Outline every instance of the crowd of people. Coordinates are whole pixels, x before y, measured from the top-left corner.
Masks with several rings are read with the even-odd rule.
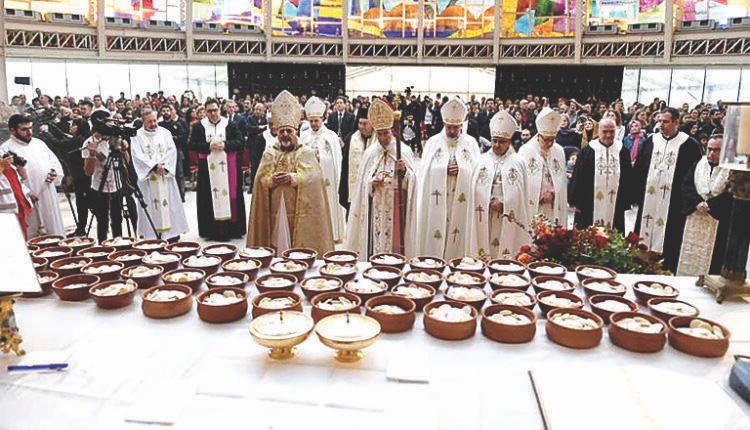
[[[0,146],[0,212],[15,212],[27,236],[64,233],[57,195],[58,188],[75,194],[76,229],[70,236],[86,235],[89,212],[96,218],[98,239],[122,235],[123,213],[142,236],[176,240],[188,230],[184,209],[186,177],[196,176],[198,235],[209,240],[223,241],[245,237],[249,245],[304,246],[326,251],[341,243],[365,257],[379,252],[401,252],[410,255],[511,257],[530,240],[525,228],[541,215],[565,225],[571,207],[578,227],[606,222],[625,234],[624,212],[638,207],[635,230],[647,246],[664,254],[664,267],[676,273],[710,270],[693,262],[704,244],[683,243],[683,233],[693,228],[714,233],[710,244],[715,256],[710,271],[717,272],[722,246],[713,247],[729,213],[726,171],[717,168],[722,136],[723,104],[670,107],[657,98],[649,105],[558,98],[556,102],[531,94],[519,99],[431,96],[389,92],[383,95],[327,98],[314,94],[254,95],[235,100],[209,99],[201,103],[189,90],[180,97],[159,92],[133,97],[50,97],[37,88],[34,100],[14,96],[7,110],[10,138]],[[248,222],[243,199],[246,188],[253,196]],[[128,132],[114,139],[112,128]],[[111,160],[122,153],[122,167]]]

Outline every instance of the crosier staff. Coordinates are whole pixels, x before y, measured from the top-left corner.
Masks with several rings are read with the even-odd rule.
[[[405,205],[403,197],[402,185],[404,176],[396,165],[397,183],[396,195],[398,203],[399,236],[399,253],[404,256],[405,250],[404,242],[405,243],[404,233],[405,221]],[[401,118],[401,111],[394,111],[393,116],[393,129],[396,141],[396,152],[397,164],[401,159],[401,142],[400,138]]]

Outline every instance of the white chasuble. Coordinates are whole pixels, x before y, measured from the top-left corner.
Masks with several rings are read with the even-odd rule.
[[[208,170],[214,217],[218,221],[231,220],[231,199],[229,189],[229,171],[227,163],[227,155],[225,151],[210,151],[210,153],[207,157]],[[200,121],[204,127],[206,140],[209,144],[215,141],[226,142],[226,129],[228,125],[228,120],[222,116],[218,124],[212,124],[207,117]]]
[[[399,223],[399,209],[397,196],[398,180],[396,173],[396,140],[392,139],[387,151],[378,143],[371,145],[365,150],[357,176],[356,187],[353,192],[352,203],[343,248],[358,251],[361,259],[365,260],[373,254],[382,253],[399,252],[400,232],[403,231],[404,241],[404,255],[414,256],[416,209],[416,170],[412,150],[401,142],[401,155],[406,165],[406,173],[402,180],[402,192],[405,196],[405,213],[404,226]],[[373,181],[379,177],[384,178],[384,186],[374,188]]]
[[[645,244],[653,251],[662,252],[663,248],[666,226],[676,164],[680,146],[688,139],[688,135],[684,133],[679,133],[671,141],[666,141],[660,133],[656,133],[652,136],[653,144],[653,151],[646,183],[645,195],[641,220],[641,235]],[[677,188],[682,184],[676,184]]]
[[[348,197],[350,204],[353,200],[353,196],[357,185],[357,177],[359,172],[359,168],[363,158],[363,155],[366,150],[373,142],[377,142],[374,132],[369,138],[365,139],[363,137],[359,131],[356,131],[351,137],[349,145],[348,164]]]
[[[313,150],[317,153],[319,160],[321,169],[323,173],[325,189],[328,199],[331,223],[333,227],[334,242],[339,243],[343,240],[344,230],[344,223],[345,213],[338,200],[338,192],[341,175],[342,159],[341,147],[339,143],[339,139],[336,133],[326,128],[324,124],[318,130],[313,132],[311,128],[308,132],[302,134],[300,138],[300,143]]]
[[[698,276],[708,274],[710,268],[719,222],[708,213],[697,210],[687,217],[683,237],[683,241],[676,276]],[[711,172],[711,166],[704,156],[697,164],[695,169],[694,180],[696,191],[705,201],[724,192],[728,181],[729,171],[717,166]]]
[[[567,183],[565,157],[564,151],[559,144],[554,143],[545,156],[536,135],[519,149],[519,154],[524,160],[528,168],[527,196],[528,200],[528,219],[524,221],[527,227],[531,226],[532,219],[542,213],[551,221],[558,220],[560,225],[567,228],[567,215],[568,211],[567,198]],[[540,204],[540,196],[544,183],[549,184],[554,191],[554,198],[551,204]]]
[[[615,141],[608,148],[597,139],[589,143],[595,154],[594,161],[595,165],[594,182],[593,223],[599,222],[606,225],[613,225],[620,175],[620,153],[623,144],[619,141]]]
[[[430,255],[448,259],[463,257],[468,250],[469,232],[471,209],[468,202],[472,189],[471,181],[475,163],[480,154],[476,140],[465,134],[460,135],[456,142],[449,143],[444,131],[429,139],[425,146],[417,182],[418,186],[417,235],[416,255]],[[451,159],[455,159],[460,170],[455,178],[447,176],[447,168]]]
[[[521,246],[530,242],[529,234],[518,224],[525,224],[529,218],[526,187],[527,177],[527,167],[524,160],[510,147],[504,155],[498,156],[491,150],[480,157],[473,174],[472,181],[474,188],[470,201],[470,207],[473,208],[471,235],[469,247],[469,255],[485,258],[513,258]],[[502,212],[494,212],[490,207],[492,200],[498,200],[502,205]]]

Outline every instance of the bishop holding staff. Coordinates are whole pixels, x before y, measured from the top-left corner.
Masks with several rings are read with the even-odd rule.
[[[494,115],[489,122],[489,126],[492,139],[492,150],[480,156],[472,177],[473,190],[469,205],[473,210],[471,217],[472,222],[471,237],[469,244],[469,255],[492,259],[501,258],[513,258],[521,246],[530,242],[530,237],[519,224],[525,224],[529,218],[528,214],[527,181],[527,165],[511,146],[511,140],[518,124],[507,111],[501,110]]]
[[[278,140],[273,146],[267,147],[263,155],[254,184],[247,238],[247,246],[273,246],[280,252],[292,247],[305,247],[315,249],[320,254],[334,249],[333,236],[323,175],[315,151],[298,143],[297,132],[301,117],[301,108],[296,98],[287,91],[282,91],[272,104],[272,120],[278,131]]]
[[[420,221],[417,225],[415,254],[437,256],[448,259],[463,257],[466,253],[469,240],[469,221],[473,208],[469,207],[468,199],[472,190],[472,176],[474,165],[480,154],[478,144],[475,139],[462,132],[462,126],[467,114],[467,108],[460,99],[454,98],[445,103],[440,110],[445,125],[442,131],[428,140],[425,146],[418,178],[417,215]]]
[[[242,186],[241,155],[244,148],[242,135],[236,125],[219,115],[219,103],[214,99],[208,99],[205,104],[206,117],[192,126],[188,144],[189,149],[199,153],[197,193],[197,207],[199,235],[210,240],[221,241],[242,237],[245,233],[245,207]]]
[[[362,259],[366,260],[369,256],[379,253],[401,252],[402,244],[406,255],[413,255],[416,211],[416,170],[411,149],[406,145],[398,141],[391,130],[394,119],[394,112],[386,102],[376,98],[369,109],[368,117],[377,138],[377,143],[368,147],[365,151],[358,171],[349,220],[346,231],[345,249],[358,251]],[[401,159],[397,158],[396,145],[400,145]],[[404,225],[401,220],[400,211],[404,211]],[[396,190],[401,182],[400,192]],[[405,241],[401,244],[402,234]],[[399,195],[403,204],[399,204]]]

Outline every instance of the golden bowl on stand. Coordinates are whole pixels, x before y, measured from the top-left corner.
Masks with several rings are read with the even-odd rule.
[[[311,317],[301,312],[293,311],[280,311],[266,314],[253,319],[249,326],[249,331],[254,341],[262,346],[270,348],[269,357],[273,359],[282,360],[291,358],[296,355],[296,346],[306,340],[313,330],[314,323]]]
[[[364,355],[361,350],[373,344],[381,333],[381,327],[377,320],[366,315],[346,313],[331,315],[320,320],[315,327],[315,331],[322,343],[338,351],[335,357],[338,362],[351,363],[360,360]]]

